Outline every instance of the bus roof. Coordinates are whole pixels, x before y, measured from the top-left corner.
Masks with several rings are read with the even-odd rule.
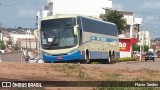
[[[65,18],[76,17],[80,15],[72,14],[57,14],[55,15],[46,17],[41,20],[45,20],[54,19],[61,18]]]
[[[99,18],[91,16],[87,16],[76,14],[57,14],[55,15],[46,17],[41,20],[45,20],[54,19],[61,18],[65,18],[76,17],[80,17],[89,19],[94,20],[105,23],[109,24],[116,25],[116,24],[109,22],[104,21]]]

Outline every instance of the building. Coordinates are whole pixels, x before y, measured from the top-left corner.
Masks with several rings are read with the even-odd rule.
[[[141,45],[146,45],[150,47],[151,45],[151,37],[149,31],[141,31],[137,34],[139,35],[138,41],[139,40],[138,44]]]
[[[49,6],[43,6],[41,10],[37,12],[36,19],[35,27],[36,26],[38,28],[40,28],[39,25],[40,27],[40,23],[41,19],[47,17],[49,13]]]
[[[3,32],[4,31],[0,30],[0,41],[3,41]]]
[[[15,45],[17,45],[22,48],[31,49],[36,49],[36,41],[33,35],[29,34],[12,34],[10,35],[13,47]]]
[[[126,20],[128,26],[125,31],[122,35],[119,35],[120,41],[119,39],[120,43],[120,57],[132,57],[133,53],[133,45],[137,44],[138,39],[137,39],[139,35],[138,34],[139,30],[140,32],[140,26],[142,22],[142,18],[136,18],[134,12],[126,11],[119,11],[119,13],[123,15]],[[124,47],[123,45],[124,43]]]
[[[119,35],[119,44],[120,52],[120,56],[121,58],[126,57],[132,57],[133,52],[132,50],[133,48],[131,47],[137,43],[137,39],[135,38],[126,38],[125,35]]]
[[[42,19],[43,18],[49,16],[60,14],[77,14],[91,16],[100,18],[99,17],[99,16],[101,13],[105,13],[104,8],[112,8],[112,1],[108,0],[100,0],[102,1],[96,0],[47,0],[47,3],[48,5],[42,7],[42,8],[38,13],[37,11],[36,20],[36,24],[35,24],[37,28],[40,28],[40,22]],[[91,5],[88,5],[89,4]]]
[[[100,14],[103,13],[104,13],[103,7],[104,8],[112,8],[112,1],[106,0],[49,0],[47,1],[49,8],[49,13],[48,15],[52,16],[50,15],[63,14],[77,14],[91,16],[95,16],[97,17],[98,15],[98,18]]]

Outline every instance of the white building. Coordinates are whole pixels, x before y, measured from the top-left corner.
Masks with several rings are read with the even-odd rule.
[[[136,30],[134,29],[134,25],[139,24],[139,25],[142,24],[142,18],[137,18],[134,13],[135,12],[125,11],[119,11],[121,15],[122,14],[123,15],[126,20],[126,21],[130,28],[125,32],[125,36],[128,38],[137,38],[138,30]]]
[[[3,33],[1,29],[0,31],[0,41],[4,40],[3,39]]]
[[[36,27],[39,28],[40,28],[40,23],[41,19],[47,17],[49,12],[49,6],[43,6],[40,11],[37,12],[36,19]]]
[[[124,17],[125,18],[127,23],[130,27],[128,30],[130,30],[126,32],[126,36],[129,38],[132,38],[133,36],[133,26],[135,19],[135,14],[133,12],[125,11],[119,11]]]
[[[48,0],[48,3],[47,1],[49,8],[49,14],[47,15],[63,14],[77,14],[90,16],[94,16],[99,17],[99,16],[101,13],[105,13],[104,9],[102,8],[112,8],[112,1],[106,0]]]
[[[128,40],[129,43],[129,39],[130,41],[132,37],[133,38],[137,38],[139,30],[139,26],[138,28],[133,27],[138,24],[140,27],[140,25],[142,22],[142,18],[136,18],[134,12],[126,11],[119,11],[121,15],[122,14],[126,20],[128,27],[128,29],[123,33],[125,34],[119,35],[119,38],[124,39],[126,41]],[[132,47],[133,49],[131,42],[132,44],[131,40],[130,43],[128,46],[130,46],[130,51],[120,51],[120,57],[132,57],[132,49],[133,51]],[[127,42],[119,42],[122,43],[127,43]]]
[[[30,48],[31,46],[31,49],[35,49],[36,48],[36,44],[34,36],[30,34],[12,34],[10,35],[12,39],[12,43],[13,45],[17,44],[23,48],[27,48],[25,47]]]
[[[150,47],[151,45],[151,37],[149,31],[141,31],[137,34],[139,34],[139,38],[137,39],[139,39],[139,43],[137,44],[142,45],[146,45]]]

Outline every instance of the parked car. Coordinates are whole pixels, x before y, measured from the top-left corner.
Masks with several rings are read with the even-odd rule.
[[[154,53],[152,52],[147,52],[145,56],[145,61],[149,60],[153,60],[154,62],[155,56],[154,58]]]

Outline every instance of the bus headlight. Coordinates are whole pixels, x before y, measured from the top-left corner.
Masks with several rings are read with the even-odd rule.
[[[68,55],[70,55],[77,52],[79,50],[75,49],[77,50],[73,50],[68,53]]]
[[[51,56],[53,55],[45,52],[43,52],[43,55],[50,56]]]

